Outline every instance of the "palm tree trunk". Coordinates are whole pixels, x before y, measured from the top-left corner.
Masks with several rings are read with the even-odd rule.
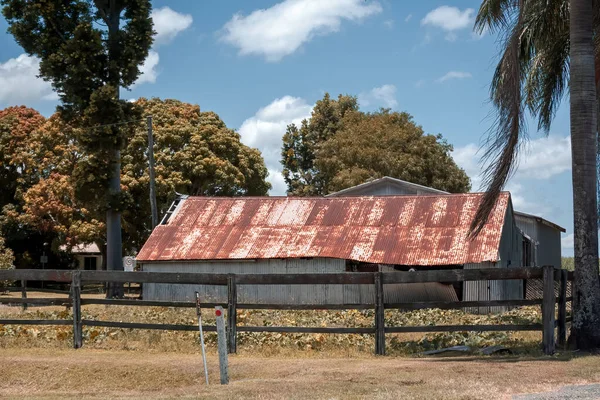
[[[572,329],[572,338],[579,349],[586,350],[600,347],[600,280],[598,266],[597,178],[596,160],[597,148],[597,138],[596,134],[597,120],[592,16],[593,12],[591,0],[570,0],[570,111],[572,155],[574,226],[575,286],[573,303],[574,309]]]

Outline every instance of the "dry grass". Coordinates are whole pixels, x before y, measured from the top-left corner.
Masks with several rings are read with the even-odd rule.
[[[520,359],[512,357],[500,358],[435,359],[431,360],[368,356],[347,358],[336,356],[324,358],[275,358],[239,355],[230,357],[231,383],[227,386],[218,385],[217,358],[211,353],[208,358],[211,383],[208,387],[203,382],[201,358],[199,354],[149,353],[110,350],[2,349],[0,353],[3,363],[0,373],[0,398],[139,398],[150,399],[179,397],[188,398],[233,399],[357,399],[364,398],[387,399],[483,399],[509,398],[513,394],[553,390],[562,385],[596,382],[600,380],[600,361],[597,357]]]
[[[242,353],[278,355],[305,353],[318,353],[325,350],[346,356],[373,353],[374,339],[372,335],[294,334],[238,332],[239,349]],[[456,345],[469,345],[477,348],[497,344],[508,346],[520,354],[539,355],[540,332],[489,332],[481,333],[457,332],[453,333],[413,334],[386,334],[388,353],[394,355],[413,355],[421,351]],[[91,348],[121,350],[195,352],[199,350],[197,332],[172,332],[84,327],[84,345]],[[294,311],[240,310],[238,314],[238,323],[242,325],[360,327],[372,327],[374,320],[373,310],[365,311],[348,310],[344,311]],[[528,307],[500,315],[475,315],[456,310],[425,310],[410,312],[386,311],[386,325],[391,326],[471,324],[531,323],[540,321],[539,307]],[[83,307],[83,319],[196,325],[195,309],[92,305]],[[0,347],[7,348],[53,347],[66,349],[71,346],[72,328],[68,326],[0,326]],[[0,307],[0,318],[49,319],[71,319],[71,312],[63,307],[29,308],[25,313],[18,307]],[[204,318],[206,324],[214,324],[214,314],[205,309]],[[214,347],[217,337],[212,333],[206,333],[208,346]],[[28,297],[62,297],[57,295],[30,293]],[[97,297],[102,295],[87,295],[83,297]],[[20,293],[13,293],[17,298]]]

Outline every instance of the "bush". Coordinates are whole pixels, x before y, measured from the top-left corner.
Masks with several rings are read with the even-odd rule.
[[[13,262],[14,264],[14,259],[13,252],[9,248],[5,247],[5,242],[3,237],[0,237],[0,270],[9,269],[13,269],[14,267]],[[0,287],[5,288],[11,284],[12,284],[12,281],[0,281]]]

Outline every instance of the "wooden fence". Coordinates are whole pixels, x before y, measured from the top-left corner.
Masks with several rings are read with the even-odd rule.
[[[24,290],[22,298],[0,298],[0,304],[41,306],[46,305],[63,305],[72,307],[72,320],[44,320],[0,319],[0,324],[41,325],[73,325],[73,347],[80,348],[83,343],[82,326],[89,326],[120,328],[195,331],[199,328],[195,325],[179,325],[83,320],[81,314],[81,306],[93,304],[139,306],[196,307],[194,302],[149,301],[130,299],[93,299],[81,297],[81,288],[83,283],[166,283],[216,285],[228,286],[228,303],[202,303],[202,308],[227,307],[228,345],[230,353],[235,353],[237,346],[237,332],[264,332],[354,334],[375,334],[375,354],[385,355],[385,333],[480,331],[543,331],[542,347],[546,354],[554,353],[556,345],[565,346],[567,330],[567,303],[573,299],[566,296],[568,282],[573,280],[573,273],[547,266],[540,268],[433,270],[429,271],[399,272],[301,274],[265,274],[261,275],[142,272],[37,270],[0,270],[0,280],[21,281],[24,288],[27,281],[46,281],[70,283],[71,289],[69,298],[27,298]],[[543,279],[543,299],[439,302],[384,303],[383,288],[386,284],[437,282],[449,283],[486,280],[518,280],[522,279]],[[375,304],[313,304],[307,305],[277,304],[237,304],[237,285],[259,285],[283,284],[371,284],[375,286]],[[386,309],[412,310],[429,308],[454,309],[501,306],[515,307],[542,305],[542,324],[402,326],[385,326],[384,313]],[[374,327],[344,327],[246,326],[237,326],[237,309],[312,310],[375,309]],[[205,326],[205,331],[216,331],[215,326]],[[558,282],[559,290],[557,299],[554,282]]]

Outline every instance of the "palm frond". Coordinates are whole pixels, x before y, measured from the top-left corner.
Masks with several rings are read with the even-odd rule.
[[[493,77],[491,88],[491,97],[497,113],[496,123],[490,131],[485,145],[486,149],[481,161],[487,166],[483,175],[483,186],[487,187],[470,228],[470,238],[477,236],[485,225],[494,207],[502,189],[513,172],[515,168],[521,142],[525,136],[524,109],[521,94],[523,70],[526,66],[521,59],[522,42],[521,37],[523,25],[523,0],[520,0],[518,16],[507,37],[505,49]]]
[[[477,14],[474,26],[474,31],[480,34],[488,30],[493,33],[508,29],[513,23],[514,16],[518,14],[519,4],[519,0],[483,0]]]

